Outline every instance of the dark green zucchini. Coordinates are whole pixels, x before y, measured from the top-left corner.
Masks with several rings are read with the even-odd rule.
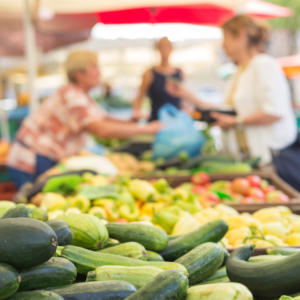
[[[190,233],[183,235],[182,236],[170,241],[168,245],[164,250],[159,253],[166,261],[173,261],[180,257],[194,248],[202,244],[209,242],[213,242],[217,243],[224,237],[228,230],[228,225],[226,221],[219,219],[220,220],[215,220],[208,223],[202,226],[198,229]]]
[[[8,298],[5,300],[64,300],[61,296],[53,292],[41,290],[37,291],[23,292],[19,292]]]
[[[165,232],[160,229],[156,227],[137,223],[132,224],[108,223],[106,226],[110,237],[119,241],[123,243],[128,242],[136,242],[144,246],[147,249],[145,250],[160,251],[167,247],[168,242],[168,238]]]
[[[287,256],[291,255],[300,251],[300,248],[291,248],[285,247],[282,247],[278,248],[271,248],[267,249],[267,254],[270,255],[280,255]]]
[[[149,261],[164,261],[163,257],[157,253],[152,251],[148,250],[146,254],[146,260]]]
[[[29,218],[12,218],[8,219],[0,219],[0,262],[9,264],[18,269],[30,268],[41,264],[49,260],[55,253],[57,245],[57,238],[53,229],[43,222]]]
[[[183,300],[185,299],[188,287],[188,280],[186,275],[180,270],[168,270],[161,273],[156,276],[147,284],[141,288],[135,293],[125,300],[165,300],[170,299]]]
[[[128,297],[134,293],[136,289],[133,285],[123,281],[115,281],[111,281],[95,282],[91,282],[79,283],[67,286],[62,287],[58,289],[51,289],[51,291],[56,293],[62,296],[64,300],[122,300]]]
[[[53,229],[57,236],[58,242],[58,246],[61,246],[72,245],[73,239],[73,234],[67,223],[61,220],[50,220],[45,223],[48,225]]]
[[[218,278],[217,278],[213,280],[206,281],[198,284],[197,285],[206,285],[211,284],[222,283],[226,283],[230,282],[229,278],[226,276]],[[196,286],[196,285],[192,285],[195,286]]]
[[[32,211],[33,214],[33,218],[44,222],[48,220],[48,215],[47,211],[46,211],[43,209],[36,207],[38,208],[33,208]]]
[[[0,263],[0,299],[5,299],[14,294],[18,290],[21,278],[19,276],[17,272],[13,267],[9,265],[4,263]]]
[[[177,263],[154,261],[145,261],[106,253],[101,253],[89,250],[74,246],[66,246],[61,252],[61,256],[71,261],[75,265],[77,269],[77,273],[86,275],[88,272],[93,271],[98,267],[107,265],[136,267],[141,266],[147,266],[156,267],[164,270],[173,269],[179,269],[188,274],[188,273],[185,267]]]
[[[226,264],[227,271],[227,275],[230,281],[240,283],[246,286],[251,291],[253,295],[261,297],[277,297],[283,295],[287,295],[299,292],[300,272],[300,252],[294,254],[281,259],[267,262],[253,263],[247,262],[253,252],[255,245],[249,246],[247,245],[237,249],[230,255]]]
[[[33,215],[32,210],[25,205],[23,204],[17,204],[16,207],[10,209],[3,215],[1,219],[14,218],[33,218]]]
[[[66,285],[71,284],[75,281],[77,275],[77,271],[75,266],[69,261],[63,258],[57,257],[53,257],[47,262],[35,267],[28,269],[20,271],[19,274],[22,280],[20,284],[19,291],[26,291],[36,289],[42,289],[48,287],[54,287]]]
[[[224,248],[222,249],[224,254],[224,258],[222,264],[222,266],[225,266],[228,258],[229,256],[229,252]]]
[[[218,270],[221,265],[223,261],[224,255],[222,248],[218,244],[212,243],[205,243],[195,248],[186,254],[175,261],[177,263],[181,264],[187,268],[189,275],[189,285],[196,284],[208,277]]]

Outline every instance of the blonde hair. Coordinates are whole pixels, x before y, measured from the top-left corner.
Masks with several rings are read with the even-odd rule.
[[[256,47],[260,52],[264,52],[265,44],[269,37],[271,29],[267,23],[260,23],[256,21],[250,16],[245,14],[241,14],[236,16],[225,22],[222,26],[222,30],[229,32],[234,36],[238,36],[241,30],[245,30],[248,37],[248,43],[249,47]]]
[[[75,70],[76,71],[85,71],[88,66],[92,63],[98,63],[98,57],[96,53],[91,51],[81,50],[83,51],[77,51],[70,54],[67,59],[65,63],[65,67],[67,76],[69,81],[73,83],[76,83],[76,79],[74,75]]]

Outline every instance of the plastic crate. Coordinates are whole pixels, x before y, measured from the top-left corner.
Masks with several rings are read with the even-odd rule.
[[[17,187],[14,182],[10,182],[12,181],[8,182],[0,182],[0,201],[3,200],[7,200],[11,201],[13,197],[17,192]]]

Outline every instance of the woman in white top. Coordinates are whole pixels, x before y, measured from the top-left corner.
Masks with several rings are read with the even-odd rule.
[[[297,132],[297,127],[295,117],[293,112],[289,87],[286,79],[275,60],[270,56],[264,53],[264,46],[269,34],[268,28],[255,22],[249,15],[239,15],[229,20],[222,26],[224,33],[224,48],[227,54],[238,66],[238,71],[229,82],[226,97],[226,103],[233,106],[238,116],[231,116],[214,112],[212,116],[217,119],[217,125],[224,129],[228,129],[227,144],[231,153],[237,153],[246,150],[251,157],[262,157],[261,163],[265,165],[271,162],[272,158],[271,150],[281,150],[289,146],[296,140]]]

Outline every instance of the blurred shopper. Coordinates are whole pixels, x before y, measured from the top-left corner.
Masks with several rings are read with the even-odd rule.
[[[264,47],[269,35],[269,28],[266,26],[255,21],[248,15],[239,15],[227,21],[222,27],[224,34],[224,48],[227,54],[238,67],[238,72],[230,79],[226,95],[226,103],[230,105],[235,109],[237,116],[233,116],[217,113],[212,113],[212,116],[217,120],[216,124],[227,131],[226,141],[227,147],[231,153],[242,153],[252,157],[261,157],[264,165],[269,164],[272,160],[272,152],[284,149],[295,142],[297,135],[297,128],[292,106],[291,98],[288,84],[286,79],[275,60],[270,56],[264,53]]]
[[[173,45],[166,36],[158,41],[157,48],[160,54],[161,60],[159,65],[147,70],[143,76],[142,82],[133,104],[134,110],[134,118],[138,119],[146,116],[141,113],[141,106],[143,98],[147,95],[150,97],[151,103],[151,113],[150,120],[158,120],[158,111],[164,104],[169,103],[180,109],[184,107],[182,100],[186,100],[195,104],[196,105],[205,105],[193,95],[186,90],[185,90],[180,93],[175,91],[179,87],[184,79],[184,75],[181,69],[173,67],[170,63],[170,56],[173,50]]]
[[[71,54],[68,58],[65,65],[69,83],[68,85],[62,88],[53,96],[45,100],[36,111],[35,111],[24,120],[16,136],[16,139],[11,148],[7,163],[8,169],[12,178],[19,186],[28,181],[34,181],[36,177],[55,165],[61,158],[76,154],[85,146],[86,137],[88,133],[103,138],[127,138],[140,133],[154,134],[159,131],[161,127],[161,123],[157,122],[153,122],[141,127],[134,123],[118,121],[108,116],[106,112],[93,100],[88,95],[88,91],[92,88],[99,85],[99,76],[98,61],[96,53],[85,51],[81,51]]]

